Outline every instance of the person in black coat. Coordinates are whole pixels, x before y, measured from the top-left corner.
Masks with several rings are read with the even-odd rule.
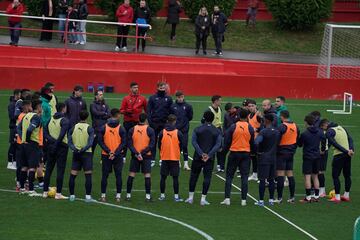
[[[168,3],[168,13],[166,22],[167,24],[171,24],[172,28],[170,36],[170,40],[173,41],[176,39],[176,27],[178,23],[179,25],[180,19],[179,15],[181,11],[181,5],[180,1],[176,0],[169,0]]]
[[[214,6],[214,12],[212,15],[211,20],[212,28],[212,32],[215,43],[216,49],[216,53],[215,51],[214,55],[221,56],[223,55],[222,50],[222,43],[224,39],[224,34],[226,30],[226,26],[228,22],[226,17],[224,13],[221,12],[218,6]]]
[[[196,54],[199,54],[200,44],[201,43],[203,50],[203,54],[205,55],[208,53],[206,52],[207,46],[207,38],[209,34],[209,31],[211,22],[206,7],[202,7],[199,12],[199,14],[196,18],[195,23],[196,46]]]
[[[54,17],[56,9],[55,8],[55,2],[52,0],[44,0],[43,2],[41,14],[42,13],[42,18],[47,17]],[[44,18],[43,22],[42,29],[45,30],[53,30],[53,20],[46,20]],[[40,41],[51,41],[52,39],[52,32],[47,32],[43,31],[42,33],[41,31]]]
[[[151,13],[150,9],[147,5],[145,0],[141,0],[140,2],[140,6],[136,9],[134,16],[135,23],[142,24],[150,24],[151,18]],[[140,40],[142,43],[142,52],[146,51],[145,50],[146,40],[146,33],[148,29],[148,27],[143,27],[139,26],[138,28],[138,32],[137,36],[142,38],[138,38],[136,49],[137,51],[139,48]]]

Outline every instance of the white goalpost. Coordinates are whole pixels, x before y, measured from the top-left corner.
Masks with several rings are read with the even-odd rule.
[[[320,57],[320,61],[317,74],[318,78],[337,79],[360,79],[360,25],[347,25],[327,24],[325,28],[321,51]]]
[[[348,115],[352,114],[353,102],[353,95],[350,93],[345,92],[343,98],[343,109],[335,110],[327,110],[328,112],[332,112],[334,114],[339,114]]]

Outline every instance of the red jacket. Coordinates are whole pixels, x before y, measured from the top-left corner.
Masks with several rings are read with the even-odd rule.
[[[138,122],[139,120],[139,116],[143,111],[146,112],[147,101],[145,97],[140,95],[134,95],[130,94],[123,99],[121,106],[120,111],[124,116],[124,121],[127,122]]]
[[[21,4],[19,4],[17,8],[13,8],[12,4],[13,3],[9,4],[6,10],[6,12],[7,14],[22,15],[24,10],[23,5]],[[18,23],[21,22],[21,17],[9,17],[8,20],[10,22]]]
[[[123,4],[119,6],[116,12],[116,17],[118,17],[118,22],[125,23],[131,23],[133,22],[134,14],[133,8],[130,6],[125,6],[125,4]],[[127,12],[125,15],[124,12],[127,11]]]

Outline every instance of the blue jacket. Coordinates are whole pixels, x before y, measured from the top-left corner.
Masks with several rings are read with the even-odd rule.
[[[172,98],[169,96],[164,92],[159,92],[159,91],[154,95],[150,96],[147,107],[147,112],[149,125],[152,126],[159,123],[165,124],[167,120],[167,118],[170,113],[170,109],[173,102]]]
[[[11,129],[15,129],[16,127],[16,122],[17,118],[15,116],[15,107],[16,101],[15,101],[13,96],[11,96],[9,100],[10,101],[8,107],[8,112],[9,124],[9,128]]]
[[[86,103],[83,99],[82,97],[76,97],[72,95],[65,101],[65,103],[67,107],[67,111],[66,116],[69,120],[70,127],[72,127],[80,121],[80,119],[79,115],[80,111],[88,109],[87,108]]]
[[[191,105],[185,102],[181,103],[180,103],[176,101],[176,102],[172,104],[170,109],[170,113],[176,115],[177,118],[176,123],[176,128],[180,130],[183,133],[187,133],[189,130],[189,123],[193,118],[193,109]]]
[[[195,150],[194,155],[194,161],[200,159],[202,154],[205,153],[211,158],[214,158],[215,153],[221,148],[222,142],[222,133],[220,130],[210,123],[205,123],[201,125],[194,129],[192,136],[192,144]]]
[[[117,148],[114,153],[116,157],[121,156],[123,155],[124,151],[126,148],[127,139],[126,138],[126,132],[124,128],[124,127],[121,126],[119,129],[119,134],[121,138],[121,143]],[[110,149],[105,145],[104,140],[105,129],[105,125],[104,125],[102,126],[101,126],[99,131],[98,140],[100,146],[105,152],[109,154],[110,153]],[[107,122],[107,123],[110,127],[115,128],[120,124],[120,122],[115,120],[109,119]]]
[[[56,113],[55,113],[53,117],[56,119],[63,118],[60,122],[61,129],[60,132],[58,139],[54,139],[49,133],[49,131],[48,127],[49,123],[44,127],[44,139],[46,139],[48,144],[50,145],[54,145],[55,148],[59,146],[61,144],[66,145],[62,143],[64,137],[69,129],[69,121],[62,112],[58,112]]]
[[[299,139],[298,144],[299,147],[303,147],[303,159],[306,160],[312,160],[320,158],[320,145],[322,151],[326,151],[325,150],[326,139],[322,130],[321,129],[314,126],[310,126],[301,134]]]
[[[255,144],[257,148],[258,156],[258,164],[274,164],[276,163],[276,159],[277,147],[279,142],[280,136],[280,134],[276,128],[272,127],[267,127],[263,129],[259,132],[259,133],[255,140]]]
[[[90,110],[92,121],[92,125],[95,131],[96,132],[100,131],[103,126],[107,123],[107,121],[110,117],[110,110],[109,106],[104,102],[106,101],[94,101],[90,106]]]

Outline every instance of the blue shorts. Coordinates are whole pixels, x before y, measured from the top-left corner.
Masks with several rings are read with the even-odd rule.
[[[318,174],[319,173],[320,163],[320,158],[316,158],[318,159],[303,159],[303,163],[302,170],[304,175]]]
[[[136,173],[141,171],[144,174],[151,173],[151,159],[149,158],[145,158],[141,161],[140,161],[134,156],[133,155],[131,159],[129,171],[132,172]]]
[[[293,169],[294,155],[291,153],[279,153],[277,154],[276,165],[276,170],[279,170],[292,171]]]
[[[30,142],[26,144],[22,144],[22,155],[20,160],[21,162],[21,166],[23,167],[32,168],[36,168],[39,166],[40,160],[42,156],[42,152],[40,146],[35,142]]]
[[[160,172],[160,174],[164,176],[168,176],[169,175],[175,177],[179,176],[180,172],[180,168],[179,161],[163,160],[162,161]]]

